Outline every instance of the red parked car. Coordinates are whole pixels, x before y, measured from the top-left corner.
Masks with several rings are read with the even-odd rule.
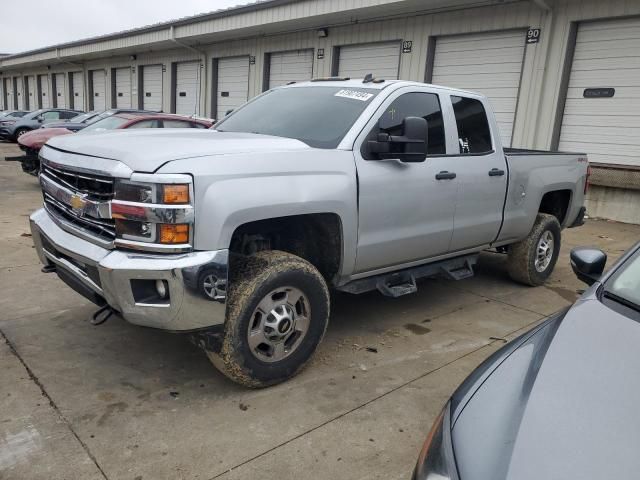
[[[208,120],[198,119],[172,114],[128,113],[117,113],[89,125],[81,130],[81,134],[118,129],[143,128],[199,128],[203,129],[210,128],[214,122]],[[22,168],[25,172],[37,176],[39,169],[38,151],[51,137],[76,133],[64,128],[40,128],[24,134],[18,140],[20,148],[27,154],[21,158]]]

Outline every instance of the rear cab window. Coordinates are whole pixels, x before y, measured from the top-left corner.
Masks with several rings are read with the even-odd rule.
[[[489,153],[493,151],[490,128],[485,109],[481,101],[471,98],[459,96],[451,96],[451,99],[457,127],[459,154],[482,154]]]

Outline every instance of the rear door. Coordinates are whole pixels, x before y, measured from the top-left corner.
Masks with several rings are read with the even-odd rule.
[[[457,144],[452,146],[458,152],[448,158],[447,170],[456,174],[458,185],[453,234],[450,250],[457,251],[487,245],[495,239],[501,226],[508,176],[506,161],[502,149],[499,132],[491,131],[494,123],[486,113],[491,111],[480,98],[452,95],[446,100],[446,107],[449,111],[451,129],[456,132]]]
[[[392,93],[385,101],[365,128],[356,142],[354,149],[359,182],[359,218],[356,269],[358,273],[377,270],[407,264],[442,255],[448,252],[453,229],[458,179],[440,175],[449,167],[450,159],[446,157],[446,138],[439,96],[425,89],[405,88]],[[402,120],[409,116],[419,116],[426,119],[429,127],[428,138],[428,157],[424,162],[408,163],[396,159],[378,160],[366,150],[367,141],[376,138],[379,131],[400,136]],[[345,101],[361,101],[346,98]]]
[[[131,69],[127,67],[125,68],[119,68],[115,69],[115,98],[116,108],[131,108]]]

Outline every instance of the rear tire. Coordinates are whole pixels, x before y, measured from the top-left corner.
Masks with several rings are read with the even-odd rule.
[[[323,277],[314,266],[305,260],[292,254],[279,251],[262,251],[244,260],[235,273],[230,284],[224,333],[220,352],[207,351],[208,356],[216,368],[233,381],[247,387],[260,388],[280,383],[294,376],[312,356],[323,337],[329,320],[330,300],[328,288]]]
[[[18,138],[22,136],[24,134],[30,131],[30,129],[26,128],[20,128],[16,130],[14,134],[14,141],[17,142]]]
[[[556,217],[548,214],[539,213],[531,231],[525,239],[509,247],[507,266],[510,277],[517,282],[532,286],[538,286],[543,284],[553,271],[559,254],[561,243],[561,227]]]

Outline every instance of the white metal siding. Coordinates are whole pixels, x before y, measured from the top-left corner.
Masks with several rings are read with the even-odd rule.
[[[41,96],[40,104],[42,108],[50,108],[51,106],[49,82],[49,75],[39,75],[38,79],[40,86],[40,98]]]
[[[176,113],[186,115],[199,115],[199,110],[200,100],[198,95],[200,88],[200,62],[186,62],[177,64],[176,73]]]
[[[139,95],[143,95],[143,108],[147,110],[158,111],[162,111],[163,107],[162,97],[163,95],[163,78],[162,65],[146,65],[142,67],[142,85],[139,89]]]
[[[27,79],[27,85],[28,91],[25,96],[27,103],[27,109],[34,110],[38,108],[37,103],[37,97],[36,80],[34,76],[28,76]]]
[[[131,108],[131,69],[128,67],[124,68],[119,68],[115,70],[115,80],[116,108]]]
[[[73,72],[72,75],[73,104],[73,108],[77,110],[84,110],[84,89],[83,72]]]
[[[18,109],[25,109],[25,106],[22,77],[18,77],[14,79],[16,80],[15,90],[15,93],[17,97]]]
[[[280,86],[292,82],[309,81],[313,76],[313,63],[314,51],[310,49],[308,50],[302,50],[286,52],[270,53],[269,78],[269,88]]]
[[[376,43],[344,46],[340,47],[339,54],[339,65],[338,74],[342,77],[349,77],[353,79],[362,78],[368,73],[372,73],[377,78],[388,79],[398,79],[400,58],[400,41],[394,41],[392,42]]]
[[[248,57],[244,57],[222,58],[218,60],[218,73],[217,104],[216,121],[224,118],[226,112],[231,109],[236,109],[247,101],[248,97],[249,61]]]
[[[579,26],[561,130],[559,150],[587,152],[591,162],[640,166],[640,18],[583,24]],[[612,98],[584,98],[584,89],[597,87],[614,88],[616,92]]]
[[[54,96],[55,94],[57,108],[67,108],[67,104],[66,99],[67,93],[65,77],[65,73],[56,73],[55,76],[55,89]]]
[[[436,43],[432,84],[465,89],[481,93],[488,97],[493,107],[504,146],[511,146],[513,129],[525,49],[525,40],[526,31],[495,32],[437,38]]]
[[[91,77],[92,81],[92,94],[93,110],[106,110],[106,91],[105,70],[95,70],[90,72]]]

